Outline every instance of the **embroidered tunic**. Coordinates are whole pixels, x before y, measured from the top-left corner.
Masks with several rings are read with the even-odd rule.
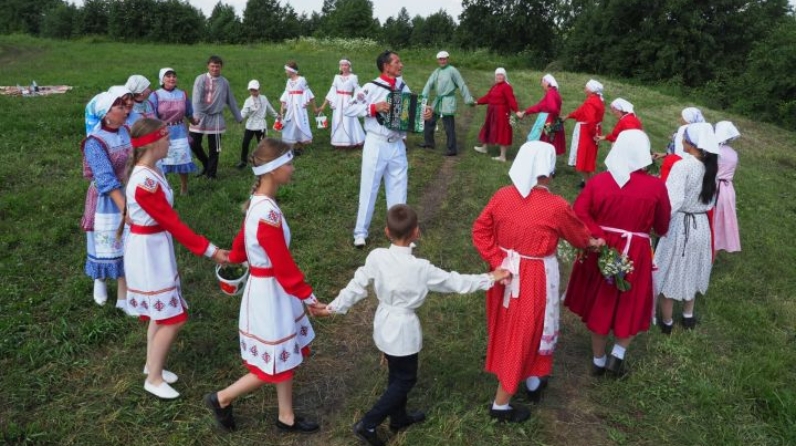
[[[289,252],[290,230],[277,204],[270,197],[254,195],[251,200],[242,228],[234,240],[229,261],[233,263],[249,262],[251,273],[246,285],[241,303],[239,326],[241,356],[246,366],[257,375],[276,375],[296,368],[303,360],[302,350],[314,339],[315,334],[303,304],[317,302],[311,290]]]
[[[196,255],[212,256],[217,249],[207,239],[197,234],[182,222],[173,208],[173,193],[167,181],[159,173],[144,166],[135,166],[126,189],[128,216],[133,222],[125,247],[125,269],[127,273],[127,312],[155,320],[169,319],[183,314],[187,306],[181,292],[181,287],[174,249],[174,238]]]
[[[156,117],[166,123],[169,127],[169,135],[170,143],[167,157],[162,160],[161,166],[164,173],[173,173],[186,174],[198,170],[192,160],[188,136],[188,130],[185,122],[186,118],[191,118],[193,114],[192,104],[185,92],[176,88],[169,90],[162,88],[150,94],[149,101],[156,113]]]
[[[510,298],[506,307],[503,285],[497,284],[488,291],[486,301],[488,340],[485,370],[496,375],[502,387],[510,393],[515,393],[521,380],[530,376],[548,376],[552,367],[552,348],[540,353],[542,342],[554,346],[558,333],[555,329],[547,339],[543,339],[544,321],[548,316],[547,311],[555,313],[553,322],[557,323],[558,297],[556,292],[555,308],[547,308],[548,288],[558,288],[558,264],[554,257],[559,238],[563,237],[576,247],[585,248],[589,241],[589,232],[564,199],[542,188],[536,188],[524,199],[513,185],[502,188],[495,194],[474,223],[472,233],[474,246],[492,269],[499,267],[507,256],[507,250],[514,250],[519,256],[519,298]]]
[[[273,117],[277,117],[278,113],[263,94],[260,94],[256,97],[250,96],[245,100],[244,105],[241,111],[241,116],[247,119],[245,126],[247,130],[267,132],[266,112]]]
[[[605,239],[608,246],[617,249],[621,254],[626,248],[628,257],[633,261],[634,271],[626,277],[632,286],[628,292],[620,292],[614,284],[609,284],[599,270],[598,261],[599,253],[588,252],[582,261],[575,261],[566,291],[565,306],[580,316],[590,331],[602,335],[608,335],[612,330],[617,338],[626,338],[649,329],[653,311],[652,252],[649,235],[651,228],[659,235],[665,235],[668,230],[671,210],[666,188],[663,181],[638,170],[630,174],[630,180],[621,189],[609,172],[599,173],[589,181],[574,203],[575,213],[589,228],[593,237]]]
[[[356,100],[355,95],[360,88],[358,81],[358,77],[354,74],[349,74],[347,77],[339,74],[334,77],[332,85],[325,99],[329,102],[333,112],[331,132],[331,144],[334,146],[350,146],[363,145],[365,138],[365,133],[359,120],[356,116],[346,116],[345,109],[350,106],[352,102]]]
[[[306,107],[314,97],[304,76],[298,76],[295,80],[291,79],[287,79],[285,90],[279,99],[284,105],[282,140],[288,144],[301,143],[310,143],[312,140],[312,135],[309,117]]]
[[[437,97],[430,103],[434,114],[441,116],[451,116],[456,114],[456,89],[458,88],[466,104],[472,104],[474,100],[469,91],[462,76],[456,68],[450,65],[437,68],[430,76],[421,94],[428,98],[432,90],[436,91]]]
[[[237,123],[243,120],[228,81],[224,76],[213,77],[207,72],[196,77],[193,87],[192,100],[194,118],[198,118],[199,124],[188,127],[190,132],[206,134],[221,134],[225,132],[226,126],[223,114],[223,108],[227,105]]]
[[[99,127],[91,133],[85,142],[83,149],[84,176],[91,181],[86,196],[84,213],[81,222],[82,229],[87,232],[87,247],[88,255],[85,267],[86,274],[94,279],[116,278],[124,277],[123,253],[124,245],[124,236],[117,240],[116,233],[121,221],[121,211],[110,196],[110,192],[117,189],[121,192],[126,179],[126,163],[132,152],[130,137],[126,127],[114,130],[103,127]]]

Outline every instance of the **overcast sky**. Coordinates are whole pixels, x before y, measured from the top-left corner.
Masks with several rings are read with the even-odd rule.
[[[397,16],[401,8],[405,6],[411,18],[417,15],[425,17],[437,12],[441,9],[445,10],[458,23],[458,17],[462,10],[461,0],[404,0],[400,1],[380,0],[373,0],[374,10],[374,16],[383,23],[387,18]],[[309,15],[314,11],[320,11],[324,0],[279,0],[282,5],[289,4],[300,14],[305,11]],[[209,17],[218,0],[188,0],[188,3],[202,10],[205,16]],[[232,5],[236,10],[240,18],[246,5],[246,0],[221,0],[223,4]],[[82,5],[84,0],[70,0],[78,5]]]

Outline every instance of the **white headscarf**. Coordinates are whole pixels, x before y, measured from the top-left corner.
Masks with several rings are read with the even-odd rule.
[[[546,82],[552,87],[558,88],[558,84],[556,80],[550,73],[544,75],[542,79]]]
[[[739,132],[732,122],[728,121],[721,121],[715,124],[715,135],[717,140],[719,144],[725,144],[734,139],[740,136]]]
[[[609,172],[621,189],[629,180],[631,173],[652,164],[652,160],[650,152],[651,146],[649,138],[642,130],[634,129],[630,129],[621,132],[618,136],[609,153],[606,158],[605,163]]]
[[[521,146],[509,172],[509,175],[514,185],[522,196],[525,198],[529,195],[533,187],[537,184],[539,176],[550,176],[555,169],[555,164],[556,158],[554,146],[550,143],[539,141],[531,141],[525,143]]]
[[[622,98],[617,98],[612,102],[610,106],[615,109],[621,112],[628,113],[634,113],[634,108],[632,104],[628,101]]]
[[[714,132],[713,128],[709,123],[701,122],[701,123],[688,124],[684,132],[685,138],[698,148],[706,152],[717,154],[719,153],[719,145]]]
[[[509,84],[510,84],[508,76],[506,71],[505,68],[501,67],[500,67],[496,69],[494,74],[496,75],[501,74],[503,75],[506,83]]]
[[[688,107],[682,110],[681,115],[683,119],[687,124],[680,126],[676,134],[674,143],[675,147],[675,154],[681,156],[684,154],[684,148],[682,142],[684,131],[688,124],[699,123],[705,122],[704,117],[699,109],[694,107]]]
[[[128,94],[132,94],[132,92],[125,86],[121,85],[117,85],[109,88],[107,92],[113,95],[114,95],[114,101],[119,98]]]
[[[111,108],[113,104],[119,97],[109,92],[103,92],[96,96],[96,99],[94,103],[94,113],[101,121]]]
[[[176,76],[176,72],[173,68],[167,67],[165,68],[160,69],[158,79],[159,77],[159,83],[162,85],[164,82],[165,75],[170,72],[174,73]]]
[[[586,84],[586,88],[587,90],[600,96],[601,100],[603,100],[604,102],[603,95],[603,84],[598,81],[594,79],[590,79]]]
[[[150,85],[150,81],[145,77],[141,75],[131,75],[128,79],[125,85],[129,91],[135,94],[140,94],[144,92]]]

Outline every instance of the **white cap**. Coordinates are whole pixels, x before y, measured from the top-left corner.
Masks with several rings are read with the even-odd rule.
[[[247,89],[252,90],[252,89],[259,90],[260,88],[260,83],[256,80],[251,80],[248,84],[248,85]]]
[[[436,58],[438,59],[443,58],[447,58],[449,57],[449,53],[446,51],[441,51],[437,53]]]

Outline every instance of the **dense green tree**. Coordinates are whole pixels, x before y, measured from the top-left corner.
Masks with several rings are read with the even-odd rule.
[[[159,0],[156,4],[156,12],[152,20],[148,36],[149,40],[156,42],[189,44],[198,42],[204,37],[205,19],[201,11],[194,7],[184,0]]]
[[[82,10],[79,34],[86,35],[106,35],[108,31],[109,12],[110,6],[110,0],[84,0]]]
[[[413,21],[413,27],[411,37],[411,43],[415,46],[430,47],[450,44],[454,39],[456,29],[456,25],[452,17],[442,10],[420,20]]]
[[[156,0],[111,0],[109,6],[108,34],[111,39],[126,41],[138,41],[145,40],[149,35],[153,27],[153,24],[157,14],[158,6]]]
[[[220,0],[214,7],[210,17],[207,22],[207,31],[205,40],[214,43],[220,43],[234,44],[242,42],[242,24],[240,19],[237,15],[233,6],[224,4]]]
[[[2,13],[0,13],[0,34],[21,33],[36,35],[40,33],[41,21],[45,11],[48,11],[59,4],[62,0],[3,0],[2,7]]]
[[[407,48],[410,44],[413,31],[413,26],[410,17],[406,8],[402,7],[398,14],[395,18],[389,17],[382,26],[382,35],[381,40],[386,44],[393,48]]]
[[[279,41],[283,40],[281,24],[283,9],[277,0],[248,0],[244,9],[242,25],[244,39],[249,42],[275,41]]]
[[[324,35],[335,37],[354,37],[373,38],[377,37],[380,26],[377,19],[373,18],[373,4],[371,0],[335,0],[334,2],[324,3],[324,10],[330,11],[325,14],[321,26],[321,30]]]
[[[75,23],[78,19],[80,15],[80,10],[74,5],[62,1],[44,13],[41,21],[40,34],[44,37],[56,39],[68,39],[72,37],[75,30]]]

